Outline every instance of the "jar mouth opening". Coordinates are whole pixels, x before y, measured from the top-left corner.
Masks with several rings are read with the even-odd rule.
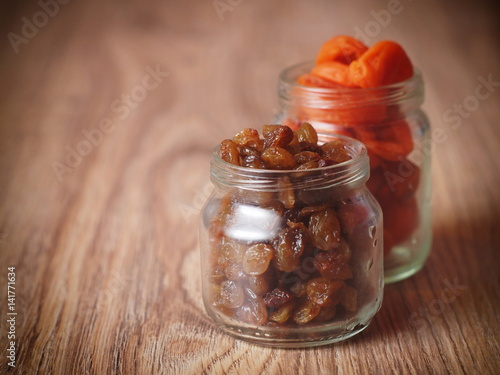
[[[330,106],[335,105],[342,108],[351,106],[376,104],[398,102],[415,98],[419,101],[418,105],[422,104],[423,100],[423,82],[422,75],[419,69],[415,67],[413,76],[407,80],[389,85],[371,88],[354,88],[350,87],[328,88],[307,86],[299,84],[296,81],[299,76],[303,74],[309,73],[314,66],[314,61],[310,60],[296,64],[284,69],[279,76],[279,95],[281,100],[298,102],[302,105],[313,107],[320,107],[327,102]]]
[[[318,189],[330,187],[337,185],[351,183],[357,181],[364,183],[369,178],[369,160],[366,147],[363,143],[355,139],[341,135],[334,134],[330,135],[319,134],[321,144],[335,140],[341,140],[347,152],[351,159],[344,162],[324,167],[301,170],[283,170],[257,169],[239,166],[226,162],[221,158],[218,146],[213,149],[211,163],[211,177],[214,182],[231,187],[237,187],[262,191],[275,191],[283,188],[283,180],[294,184],[294,188],[311,189]]]

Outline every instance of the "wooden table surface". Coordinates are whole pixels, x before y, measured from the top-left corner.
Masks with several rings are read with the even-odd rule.
[[[500,39],[498,11],[486,2],[406,0],[378,1],[250,1],[236,0],[150,1],[44,0],[37,2],[7,0],[1,3],[0,120],[0,327],[0,374],[466,374],[500,374],[500,280],[500,154]],[[433,250],[423,270],[412,278],[386,287],[383,307],[366,331],[343,343],[318,348],[289,350],[260,347],[223,335],[208,318],[201,303],[198,234],[198,214],[211,188],[208,176],[210,151],[216,143],[242,128],[270,122],[278,108],[276,89],[278,73],[286,66],[312,58],[322,42],[336,34],[357,34],[369,43],[390,38],[402,44],[427,81],[425,109],[440,136],[433,140]],[[15,300],[7,300],[9,267],[14,267],[15,281]],[[9,334],[15,334],[15,370],[8,366]],[[9,311],[17,313],[11,326]]]

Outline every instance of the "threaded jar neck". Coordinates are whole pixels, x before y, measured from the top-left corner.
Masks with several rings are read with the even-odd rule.
[[[317,110],[316,114],[321,118],[321,111],[326,110],[331,113],[336,111],[340,114],[337,119],[345,120],[346,116],[342,116],[342,112],[351,112],[361,108],[374,108],[382,107],[387,108],[387,115],[394,119],[394,112],[404,113],[418,108],[422,105],[424,97],[424,85],[420,71],[416,68],[413,77],[403,82],[376,88],[324,88],[304,86],[296,83],[298,77],[311,71],[314,65],[313,60],[292,66],[282,71],[279,77],[279,83],[278,90],[280,105],[287,113],[300,116],[302,110]],[[310,118],[312,113],[308,112]]]
[[[219,146],[213,150],[211,162],[211,179],[216,186],[227,189],[233,188],[258,191],[276,192],[290,188],[290,184],[296,189],[307,191],[326,189],[334,187],[346,187],[350,189],[364,185],[369,176],[369,161],[366,148],[362,143],[354,139],[338,135],[323,136],[320,140],[323,143],[337,139],[341,140],[352,159],[335,165],[305,170],[272,170],[256,169],[237,166],[224,161],[220,156]],[[288,181],[285,187],[283,181]]]

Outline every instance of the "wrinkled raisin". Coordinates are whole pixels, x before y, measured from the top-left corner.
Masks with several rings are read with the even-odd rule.
[[[312,235],[312,238],[314,245],[322,250],[328,250],[339,246],[340,242],[340,225],[334,210],[330,208],[324,209],[326,210],[316,212],[311,214],[309,222],[309,229]]]
[[[242,263],[244,272],[249,275],[261,275],[267,270],[268,266],[274,255],[274,250],[269,244],[259,243],[254,245],[247,249],[243,257]]]
[[[234,143],[241,147],[250,147],[258,151],[262,150],[263,143],[259,136],[258,130],[251,128],[245,128],[236,134],[233,138]]]
[[[221,288],[219,297],[216,303],[225,307],[230,308],[236,308],[242,305],[244,301],[244,293],[242,288],[238,284],[233,281],[227,280],[221,283]]]
[[[281,125],[264,125],[263,128],[264,144],[264,148],[275,147],[285,148],[292,140],[294,136],[293,131],[289,127]]]
[[[298,281],[290,287],[290,291],[294,294],[295,297],[300,298],[305,296],[307,292],[307,284],[301,281]]]
[[[251,299],[247,300],[245,304],[240,307],[237,312],[236,315],[240,320],[249,324],[260,326],[266,324],[267,320],[267,310],[262,298],[258,297],[255,299]]]
[[[342,141],[338,139],[326,143],[321,146],[324,152],[325,159],[332,160],[335,164],[344,162],[350,160],[351,158],[347,152]]]
[[[307,300],[296,309],[293,316],[293,320],[298,324],[304,324],[309,322],[312,320],[320,313],[321,307],[313,302],[309,300]]]
[[[290,301],[285,304],[275,311],[269,316],[269,320],[278,323],[282,324],[284,323],[291,317],[296,304],[295,301]]]
[[[229,280],[234,281],[239,281],[244,280],[248,277],[247,276],[244,271],[242,266],[241,263],[231,263],[225,266],[225,275]]]
[[[297,164],[302,164],[313,161],[318,161],[321,157],[320,155],[314,152],[310,151],[303,151],[294,155],[295,161],[296,159]]]
[[[284,228],[278,235],[274,242],[275,255],[274,262],[277,269],[286,272],[290,272],[296,269],[300,266],[300,257],[304,251],[306,245],[309,240],[306,233],[296,228]]]
[[[244,157],[243,162],[242,160],[241,166],[249,168],[260,169],[264,169],[266,168],[266,164],[264,162],[260,157],[260,156],[249,155],[249,156]]]
[[[317,278],[308,281],[307,286],[307,296],[309,300],[320,306],[336,304],[340,301],[342,289],[345,283],[341,281],[331,281],[325,278]]]
[[[315,144],[318,142],[318,138],[317,133],[313,126],[310,124],[305,122],[303,123],[302,123],[299,129],[295,132],[297,136],[299,142],[307,142]]]
[[[308,162],[301,164],[294,169],[296,170],[303,170],[314,169],[319,167],[319,163],[316,161],[312,161]]]
[[[240,263],[248,247],[234,240],[223,237],[220,244],[220,249],[219,264],[225,266],[231,263]]]
[[[283,305],[289,301],[290,301],[292,297],[290,293],[285,290],[279,288],[275,288],[264,296],[264,301],[265,303],[268,307],[277,308]]]
[[[225,161],[234,165],[240,166],[240,157],[237,145],[231,140],[227,139],[223,141],[222,141],[220,145],[220,152],[221,158]]]
[[[296,165],[295,159],[292,154],[283,148],[277,147],[270,147],[263,150],[261,156],[262,160],[266,163],[266,166],[270,169],[284,170],[293,169]]]
[[[349,279],[353,277],[350,267],[344,259],[340,254],[333,251],[327,252],[320,252],[316,254],[314,262],[316,269],[320,272],[321,276],[327,279],[332,280],[344,280]]]
[[[269,289],[270,287],[270,283],[266,274],[262,274],[264,275],[255,275],[249,276],[248,281],[249,287],[256,295],[261,296],[265,294]]]
[[[260,157],[260,152],[254,148],[247,146],[246,146],[239,147],[240,156],[244,157],[251,156],[255,156]]]

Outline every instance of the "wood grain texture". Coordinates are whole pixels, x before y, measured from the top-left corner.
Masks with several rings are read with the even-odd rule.
[[[323,41],[336,34],[355,34],[357,26],[364,30],[387,5],[387,1],[241,1],[219,17],[212,1],[69,1],[16,52],[6,35],[22,32],[24,16],[30,21],[41,7],[34,2],[3,1],[1,7],[0,116],[0,331],[0,374],[402,374],[500,374],[499,314],[500,306],[500,232],[499,83],[471,108],[481,77],[500,83],[499,19],[497,9],[485,2],[441,2],[400,0],[400,12],[393,15],[372,40],[393,39],[403,44],[426,78],[426,109],[433,125],[446,136],[433,143],[433,251],[424,269],[414,277],[386,288],[383,307],[367,330],[344,343],[319,348],[290,350],[264,348],[236,340],[219,332],[205,313],[201,302],[197,214],[209,191],[208,162],[211,147],[241,128],[269,122],[278,109],[276,90],[278,74],[283,67],[311,58]],[[7,366],[6,282],[8,266],[16,266],[17,364],[13,372]],[[78,148],[89,153],[59,179],[53,169],[54,162],[65,163],[69,152]],[[454,126],[443,117],[466,99],[472,102]],[[104,123],[109,131],[86,145],[84,136]],[[459,285],[453,298],[442,294],[449,283]]]

